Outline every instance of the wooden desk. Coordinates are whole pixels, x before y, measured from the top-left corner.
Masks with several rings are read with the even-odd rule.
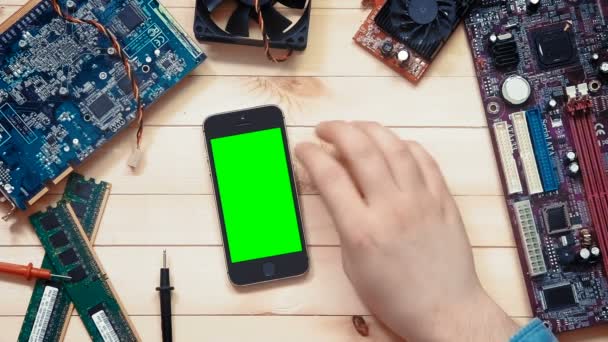
[[[315,191],[303,180],[302,202],[313,268],[307,278],[238,292],[228,283],[202,143],[201,124],[207,115],[228,110],[271,103],[280,105],[286,113],[292,144],[312,138],[312,126],[325,119],[376,120],[393,127],[404,138],[418,140],[431,151],[441,165],[460,206],[472,244],[478,273],[485,287],[496,301],[520,323],[527,322],[531,314],[511,231],[508,223],[497,172],[464,31],[460,28],[446,46],[424,80],[415,88],[352,43],[351,38],[368,12],[359,8],[360,0],[314,0],[308,50],[279,67],[266,61],[260,49],[223,45],[204,45],[209,60],[147,112],[147,126],[144,138],[147,154],[142,167],[135,175],[125,166],[133,141],[132,131],[118,137],[78,171],[113,183],[113,189],[96,243],[96,250],[144,341],[160,341],[160,324],[157,286],[162,250],[167,248],[174,286],[174,331],[176,341],[385,341],[392,339],[371,319],[371,339],[360,338],[352,327],[351,314],[369,314],[356,296],[342,271],[337,237],[330,219]],[[0,222],[0,259],[4,261],[41,263],[43,252],[25,214],[19,214],[8,223]],[[16,341],[31,292],[31,283],[0,277],[0,341]],[[192,30],[194,0],[164,0],[165,4],[188,31]],[[608,326],[563,335],[562,341],[608,341]],[[67,336],[67,341],[87,341],[88,337],[79,319],[73,317]],[[0,21],[14,12],[24,0],[1,0]],[[63,188],[59,186],[39,204],[45,205],[57,199]]]

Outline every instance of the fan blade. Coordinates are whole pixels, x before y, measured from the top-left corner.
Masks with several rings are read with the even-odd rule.
[[[224,0],[205,0],[204,2],[209,12],[211,12],[217,8],[223,1]]]
[[[264,20],[265,24],[266,30],[270,38],[273,39],[277,36],[281,35],[292,23],[289,19],[284,16],[272,7],[267,7],[262,9],[262,16]]]
[[[303,9],[306,7],[306,0],[278,0],[279,2],[285,6],[290,8]]]
[[[231,16],[226,26],[226,31],[234,35],[245,37],[249,37],[249,23],[251,8],[241,3],[240,3]]]

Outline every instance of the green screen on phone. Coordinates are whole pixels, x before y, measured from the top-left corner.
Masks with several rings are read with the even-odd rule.
[[[265,130],[211,139],[211,146],[228,245],[231,262],[235,263],[302,251],[302,246],[289,172],[281,128],[274,128]]]

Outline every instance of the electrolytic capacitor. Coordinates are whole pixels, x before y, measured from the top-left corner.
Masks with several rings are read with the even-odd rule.
[[[584,262],[588,261],[591,256],[591,253],[589,249],[587,248],[581,248],[579,252],[577,254],[577,259]]]
[[[403,65],[404,64],[409,60],[410,56],[409,52],[406,50],[400,50],[397,54],[397,59],[399,63]]]
[[[598,259],[600,256],[601,252],[599,248],[600,247],[594,246],[590,249],[591,257],[594,259]]]
[[[573,162],[568,165],[568,172],[569,176],[574,177],[579,175],[580,171],[580,167],[578,163],[577,162]]]
[[[558,104],[556,100],[552,98],[548,101],[548,106],[550,109],[554,109],[556,108]]]
[[[540,5],[540,0],[529,0],[527,1],[527,5],[526,7],[529,12],[535,12],[539,9]]]
[[[608,61],[605,61],[600,64],[599,69],[600,74],[605,75],[603,76],[608,76]]]
[[[574,151],[570,151],[568,152],[567,152],[564,158],[565,163],[568,164],[572,163],[576,161],[577,161],[577,156],[575,152]]]

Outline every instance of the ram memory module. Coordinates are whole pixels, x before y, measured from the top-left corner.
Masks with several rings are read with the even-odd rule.
[[[64,288],[62,283],[49,280],[38,280],[35,285],[18,339],[19,342],[51,342],[62,341],[73,310],[72,302]],[[98,182],[93,179],[88,179],[74,172],[69,179],[63,196],[64,200],[69,201],[90,241],[94,241],[107,200],[110,193],[111,185],[105,182]],[[49,258],[45,256],[41,268],[54,269]],[[75,258],[72,252],[63,255],[63,259],[67,260]]]
[[[72,277],[71,281],[65,282],[64,286],[86,329],[93,341],[114,342],[120,342],[141,341],[99,261],[73,209],[67,201],[60,201],[56,207],[47,210],[30,216],[30,220],[56,272]],[[72,255],[70,259],[64,258],[66,254]]]

